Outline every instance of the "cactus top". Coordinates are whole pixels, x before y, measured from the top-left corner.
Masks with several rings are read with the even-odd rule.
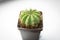
[[[20,13],[19,18],[21,22],[21,24],[25,25],[27,28],[29,25],[32,26],[38,27],[36,26],[39,22],[40,23],[41,18],[41,14],[40,11],[29,9],[31,10],[22,10]]]

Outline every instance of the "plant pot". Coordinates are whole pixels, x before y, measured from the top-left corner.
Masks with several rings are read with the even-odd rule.
[[[39,40],[39,37],[41,36],[39,36],[41,32],[42,28],[34,29],[29,29],[23,28],[19,28],[20,32],[21,32],[22,38],[24,40]]]

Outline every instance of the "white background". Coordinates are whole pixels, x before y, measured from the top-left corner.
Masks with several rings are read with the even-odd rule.
[[[20,32],[17,27],[18,18],[20,10],[27,9],[31,9],[29,8],[41,10],[43,13],[43,31],[41,32],[41,36],[40,40],[60,40],[60,0],[35,0],[37,1],[33,0],[21,0],[17,1],[9,1],[0,3],[0,40],[22,40]]]

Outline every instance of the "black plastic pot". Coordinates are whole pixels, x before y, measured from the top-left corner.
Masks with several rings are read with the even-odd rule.
[[[24,40],[39,40],[40,35],[42,28],[34,29],[29,29],[23,28],[19,28],[20,32],[21,32],[22,38]]]

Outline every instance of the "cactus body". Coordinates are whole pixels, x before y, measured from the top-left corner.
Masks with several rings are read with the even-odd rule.
[[[40,11],[29,9],[31,10],[25,10],[21,11],[19,16],[20,22],[20,24],[24,25],[26,27],[38,27],[39,22],[40,23],[41,18],[40,14],[41,16]]]

